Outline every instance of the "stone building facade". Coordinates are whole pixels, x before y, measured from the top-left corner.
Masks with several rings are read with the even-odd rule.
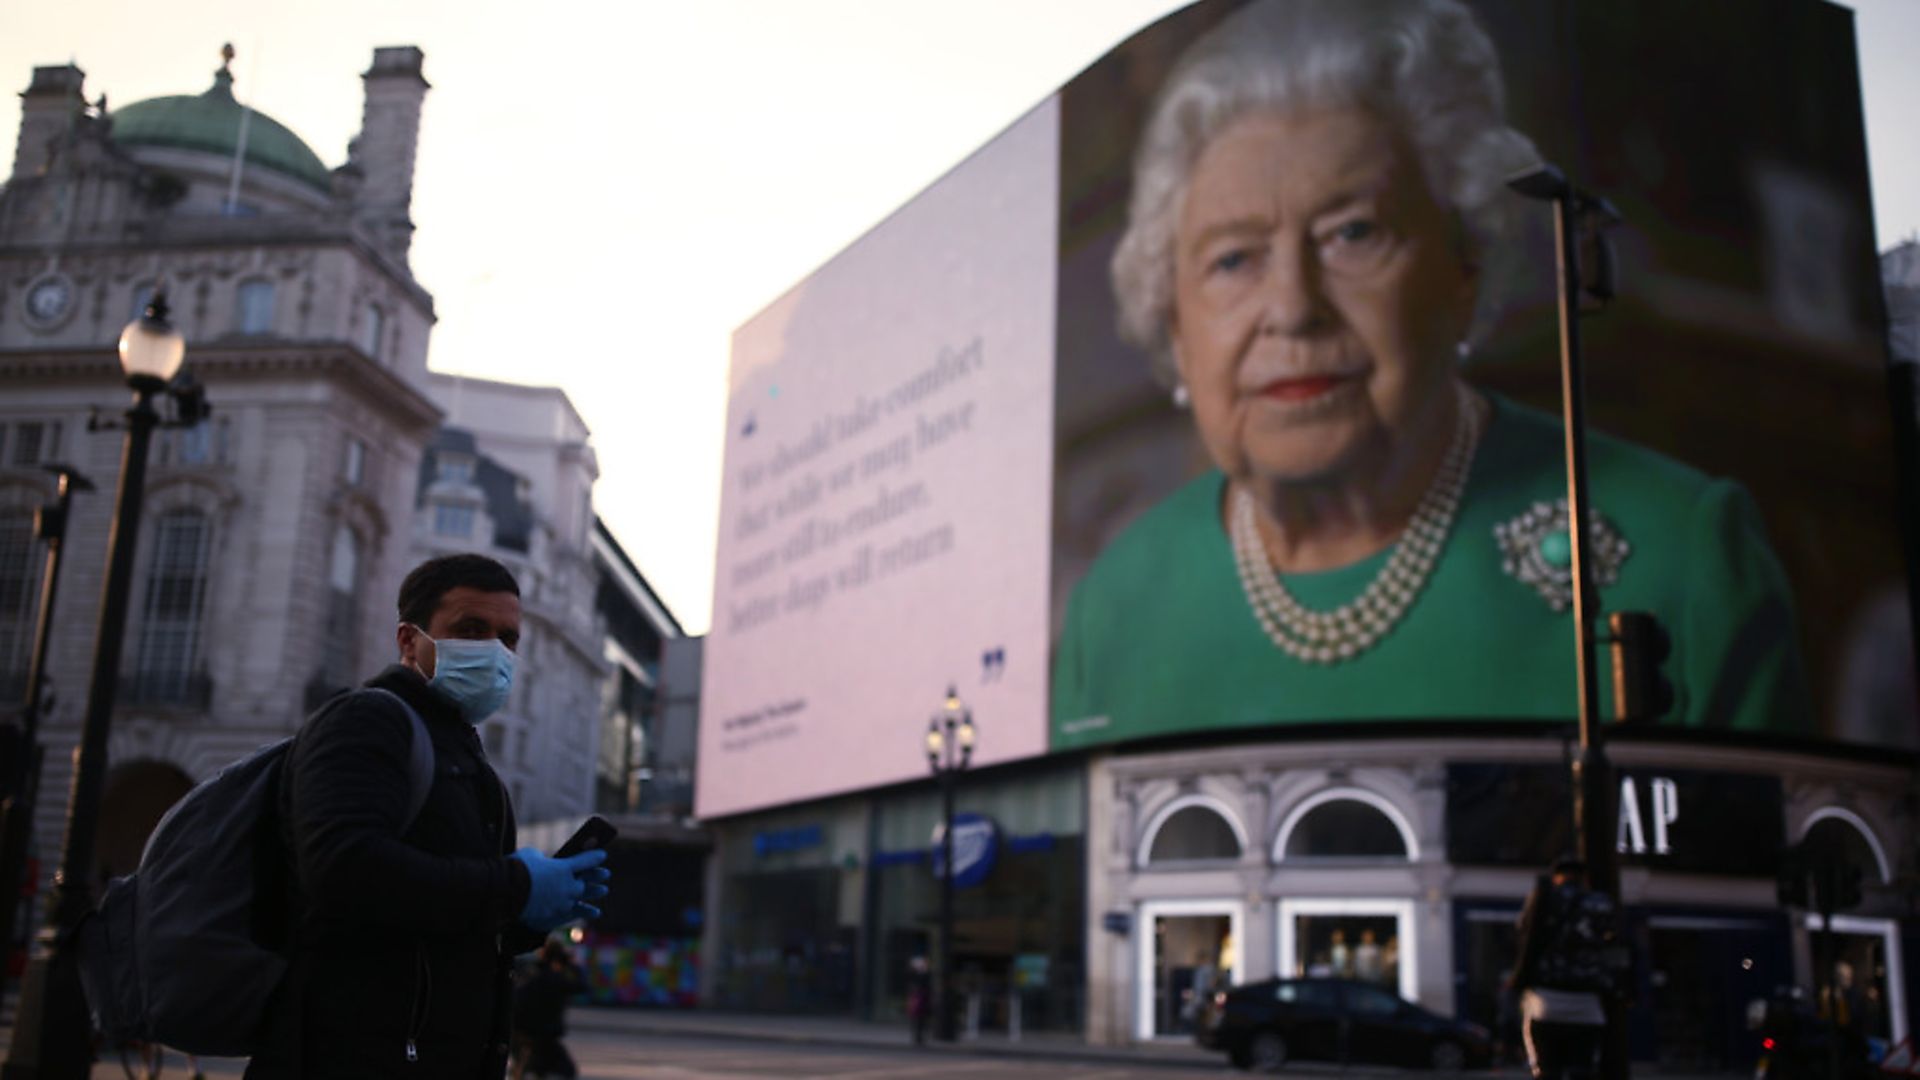
[[[237,102],[225,66],[204,93],[156,98],[110,110],[104,97],[88,102],[77,66],[38,67],[25,94],[14,169],[0,195],[0,529],[12,602],[0,681],[23,685],[42,548],[32,541],[32,509],[54,495],[46,463],[75,465],[102,489],[75,500],[47,666],[57,700],[42,729],[47,752],[35,835],[45,863],[55,859],[70,757],[85,703],[121,446],[116,432],[88,430],[90,417],[113,419],[129,400],[114,350],[121,328],[162,288],[188,344],[187,369],[207,390],[213,418],[198,427],[155,433],[112,737],[96,872],[125,872],[157,814],[192,783],[256,746],[294,730],[319,688],[376,664],[391,651],[390,599],[411,558],[413,496],[422,449],[440,421],[425,369],[434,300],[410,272],[404,240],[420,102],[428,89],[418,48],[379,49],[367,74],[366,131],[348,162],[330,171],[290,130]]]
[[[602,572],[595,559],[591,489],[599,470],[584,422],[561,390],[436,373],[428,376],[432,396],[446,411],[445,423],[427,449],[419,471],[411,538],[412,562],[456,551],[481,551],[498,559],[513,571],[522,589],[523,633],[514,689],[506,707],[482,726],[483,742],[513,795],[519,819],[532,822],[583,815],[593,808],[602,696],[613,671],[606,653],[605,628],[596,603]]]
[[[41,728],[45,753],[33,844],[44,879],[54,869],[93,653],[122,438],[88,421],[116,419],[130,399],[114,350],[122,328],[162,288],[187,344],[186,370],[204,386],[213,415],[199,427],[157,431],[150,461],[93,876],[127,871],[160,813],[193,784],[261,744],[291,733],[317,701],[386,664],[394,653],[394,597],[403,574],[424,556],[452,549],[489,551],[512,567],[525,587],[530,654],[512,704],[485,735],[528,820],[589,809],[607,669],[593,548],[592,483],[599,472],[584,425],[560,391],[430,375],[426,362],[435,302],[410,267],[412,176],[426,82],[419,48],[378,48],[366,73],[362,129],[340,165],[329,167],[289,129],[240,103],[224,65],[206,91],[116,106],[85,96],[82,70],[72,65],[36,68],[25,93],[14,169],[0,192],[0,723],[16,714],[26,680],[45,549],[34,537],[34,511],[56,494],[48,463],[74,465],[100,488],[77,498],[63,558],[48,667],[56,699]],[[466,478],[444,474],[454,458],[468,463]]]

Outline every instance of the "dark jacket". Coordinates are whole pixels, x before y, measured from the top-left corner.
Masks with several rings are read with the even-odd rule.
[[[588,989],[579,972],[571,963],[557,967],[543,961],[522,974],[515,987],[513,1024],[516,1035],[534,1039],[557,1038],[565,1033],[565,1011],[570,1000]]]
[[[1523,991],[1537,984],[1540,956],[1546,944],[1546,922],[1550,915],[1542,909],[1552,907],[1551,897],[1554,887],[1548,875],[1538,875],[1516,921],[1517,952],[1509,983],[1514,990]]]
[[[417,818],[402,832],[408,801],[411,724],[401,707],[383,695],[355,692],[331,701],[302,726],[281,778],[281,826],[292,863],[290,968],[271,1010],[265,1049],[249,1064],[248,1078],[317,1080],[492,1080],[503,1075],[508,1050],[511,957],[538,945],[541,938],[515,922],[530,888],[524,865],[504,857],[515,848],[515,824],[506,791],[487,761],[476,731],[413,670],[395,664],[365,684],[398,693],[420,714],[435,746],[435,780]]]

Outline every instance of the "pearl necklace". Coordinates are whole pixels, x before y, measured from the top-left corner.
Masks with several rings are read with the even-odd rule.
[[[1308,610],[1289,594],[1272,569],[1256,523],[1254,499],[1243,489],[1235,489],[1230,515],[1230,532],[1239,578],[1255,617],[1275,646],[1302,662],[1329,665],[1352,659],[1373,646],[1394,628],[1423,588],[1449,536],[1485,419],[1485,406],[1463,386],[1455,384],[1459,404],[1457,426],[1441,466],[1384,567],[1357,598],[1329,612]]]

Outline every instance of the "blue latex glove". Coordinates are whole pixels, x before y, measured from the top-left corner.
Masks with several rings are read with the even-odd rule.
[[[586,901],[606,896],[610,872],[600,865],[606,858],[605,850],[592,850],[562,859],[551,858],[535,848],[527,847],[515,852],[509,857],[521,861],[529,873],[530,886],[526,903],[519,915],[519,922],[530,929],[545,933],[576,919],[597,917],[601,910]]]

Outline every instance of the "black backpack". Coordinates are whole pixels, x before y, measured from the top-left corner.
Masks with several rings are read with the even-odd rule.
[[[1606,994],[1614,992],[1622,972],[1626,951],[1619,938],[1617,905],[1607,893],[1568,885],[1553,889],[1545,897],[1542,946],[1536,960],[1534,984],[1548,989]]]
[[[263,747],[194,787],[156,824],[134,874],[112,880],[99,904],[81,923],[76,938],[81,980],[97,1028],[108,1040],[160,1043],[195,1055],[248,1056],[254,1053],[268,1004],[288,965],[283,950],[288,927],[270,925],[284,916],[273,893],[284,886],[285,846],[279,828],[279,780],[293,737]],[[357,691],[352,695],[378,694],[401,704],[411,721],[410,796],[405,828],[417,817],[431,787],[436,759],[423,719],[395,693],[377,688]]]

